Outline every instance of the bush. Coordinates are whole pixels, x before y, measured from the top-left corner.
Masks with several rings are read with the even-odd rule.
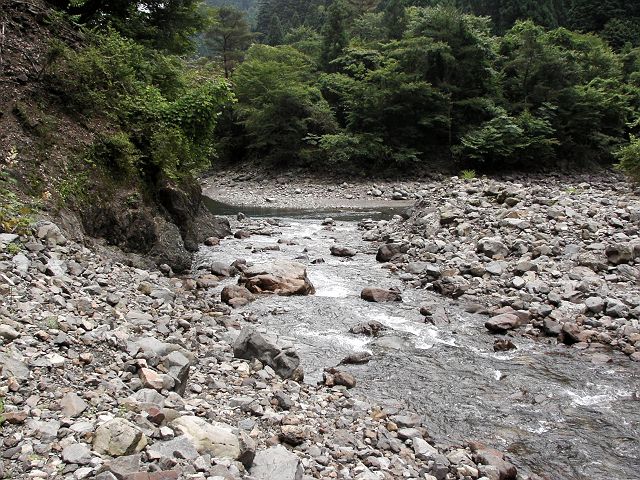
[[[617,166],[623,171],[635,182],[640,182],[640,138],[636,137],[632,135],[629,144],[619,149],[615,154],[615,155],[619,162]]]
[[[116,173],[139,174],[152,181],[159,175],[173,177],[190,176],[209,165],[214,151],[214,132],[219,114],[225,105],[234,100],[228,85],[224,80],[212,78],[211,72],[197,69],[181,60],[147,48],[111,30],[104,34],[91,34],[89,46],[77,52],[67,48],[53,66],[49,81],[70,108],[93,116],[108,115],[120,127],[121,131],[98,138],[88,153],[88,157],[112,168]]]

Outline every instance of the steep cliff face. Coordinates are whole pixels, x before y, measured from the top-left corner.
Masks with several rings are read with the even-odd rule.
[[[12,229],[16,221],[2,222],[2,215],[15,217],[45,213],[53,217],[63,217],[70,228],[78,233],[100,238],[127,251],[150,256],[158,264],[166,263],[177,273],[190,267],[191,254],[205,237],[226,235],[230,232],[226,223],[211,216],[202,205],[200,187],[195,180],[143,179],[135,176],[117,175],[88,161],[85,154],[98,136],[118,130],[108,116],[88,117],[67,107],[49,86],[47,79],[55,54],[56,45],[61,43],[76,48],[83,45],[83,34],[40,0],[0,0],[0,196],[5,204],[15,206],[11,211],[0,212],[0,224],[5,224],[4,230]]]

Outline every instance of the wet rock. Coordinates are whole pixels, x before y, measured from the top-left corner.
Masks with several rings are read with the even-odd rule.
[[[120,418],[115,418],[98,427],[93,442],[93,447],[96,452],[113,456],[119,456],[130,455],[134,453],[139,452],[147,445],[147,439],[145,434],[137,427],[127,420]]]
[[[372,356],[369,352],[357,352],[344,357],[340,362],[340,364],[363,364],[367,363],[371,360]]]
[[[335,368],[328,368],[323,373],[323,383],[329,387],[338,385],[347,387],[348,389],[356,387],[356,381],[355,377],[347,372],[342,371]]]
[[[331,255],[341,257],[352,257],[356,255],[357,254],[357,250],[348,247],[342,246],[331,246],[330,249]]]
[[[306,267],[300,263],[284,261],[280,261],[266,264],[251,266],[244,270],[239,283],[243,285],[252,293],[273,293],[286,296],[291,295],[305,295],[314,294],[315,290],[307,275]]]
[[[374,320],[367,321],[361,322],[351,327],[349,331],[354,334],[362,334],[370,336],[377,336],[387,328],[383,324],[379,322]]]
[[[371,287],[367,287],[362,290],[361,295],[361,299],[371,302],[401,302],[402,298],[398,290],[394,289],[386,289]]]
[[[302,480],[304,472],[300,461],[296,455],[290,452],[283,446],[277,445],[266,450],[262,450],[257,452],[250,471],[251,476],[256,480]]]
[[[221,294],[221,298],[223,302],[235,308],[243,306],[255,300],[255,296],[246,288],[242,286],[227,286],[223,288]]]
[[[513,342],[509,339],[496,339],[494,342],[493,349],[495,352],[499,352],[512,350],[517,348]]]
[[[257,359],[274,369],[277,374],[284,378],[302,378],[302,370],[300,366],[300,360],[296,352],[291,349],[282,350],[273,339],[265,335],[260,334],[254,329],[246,326],[241,332],[233,346],[233,350],[235,358],[241,358],[249,360]]]

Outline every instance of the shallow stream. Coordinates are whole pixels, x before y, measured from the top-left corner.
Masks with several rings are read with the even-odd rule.
[[[518,349],[505,353],[493,353],[493,337],[482,327],[486,317],[465,313],[456,302],[425,291],[406,287],[400,279],[376,263],[374,247],[361,239],[356,223],[359,218],[388,216],[393,212],[280,212],[263,209],[252,215],[281,215],[280,236],[253,236],[246,240],[229,239],[214,247],[202,247],[199,257],[229,263],[240,257],[254,263],[280,259],[297,260],[308,265],[309,276],[317,291],[314,296],[300,297],[263,296],[246,308],[260,316],[262,327],[294,342],[301,357],[307,382],[316,383],[325,367],[334,366],[349,353],[365,350],[375,355],[368,364],[344,367],[358,378],[355,394],[378,404],[404,407],[424,415],[430,435],[443,443],[479,440],[507,452],[522,473],[536,473],[552,479],[626,480],[640,477],[640,367],[619,353],[610,352],[610,363],[601,364],[593,355],[542,341],[519,337],[512,338]],[[398,287],[403,291],[403,303],[373,304],[359,299],[360,292],[365,286]],[[427,301],[437,301],[445,308],[451,324],[436,327],[423,323],[418,306]],[[348,333],[351,326],[366,320],[378,320],[390,328],[378,339]],[[328,252],[335,239],[337,244],[356,248],[361,253],[350,259],[333,257]],[[251,251],[276,243],[279,238],[294,240],[296,245],[280,244],[280,251]],[[338,222],[334,230],[324,230],[320,220],[330,215]],[[312,259],[324,259],[325,263],[311,264]],[[232,214],[231,210],[219,210],[215,213]]]

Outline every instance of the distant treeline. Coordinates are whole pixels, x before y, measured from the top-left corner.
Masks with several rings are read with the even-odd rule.
[[[252,32],[247,24],[243,46],[227,53],[221,42],[212,42],[207,53],[211,58],[232,58],[232,64],[225,64],[238,102],[226,110],[218,126],[218,153],[224,161],[256,159],[284,164],[328,165],[357,170],[426,167],[435,161],[473,167],[551,167],[575,163],[612,162],[638,128],[640,105],[640,2],[577,0],[461,0],[456,2],[385,0],[262,0]],[[217,27],[227,33],[217,38],[230,38],[222,20]]]

